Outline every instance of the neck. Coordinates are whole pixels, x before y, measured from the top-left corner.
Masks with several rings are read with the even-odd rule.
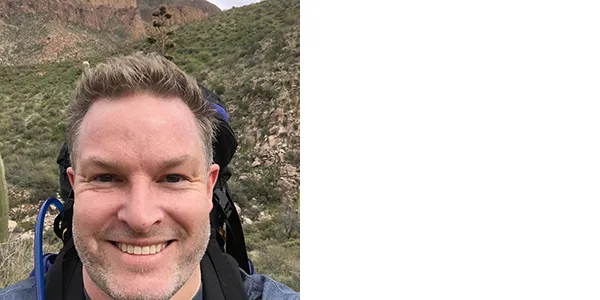
[[[182,287],[170,300],[185,300],[192,299],[196,294],[199,290],[201,285],[201,274],[199,266],[192,274],[188,280]]]
[[[191,275],[186,282],[177,292],[170,300],[188,300],[193,298],[200,289],[201,281],[201,274],[199,266]],[[102,290],[93,283],[86,270],[83,266],[82,271],[84,288],[86,292],[90,299],[95,300],[111,300],[113,299]]]

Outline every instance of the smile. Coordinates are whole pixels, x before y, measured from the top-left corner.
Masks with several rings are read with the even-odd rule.
[[[128,254],[139,255],[144,255],[155,254],[160,252],[168,246],[169,242],[166,242],[157,244],[153,245],[145,246],[134,245],[122,243],[112,243],[123,252]]]

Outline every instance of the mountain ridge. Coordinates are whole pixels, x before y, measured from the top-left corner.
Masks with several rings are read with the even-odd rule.
[[[171,23],[177,25],[201,20],[221,12],[217,6],[205,0],[58,0],[54,1],[46,0],[26,1],[16,0],[0,0],[0,64],[16,65],[73,59],[94,55],[100,53],[109,53],[128,43],[143,39],[153,33],[151,13],[161,5],[165,5],[173,16]]]

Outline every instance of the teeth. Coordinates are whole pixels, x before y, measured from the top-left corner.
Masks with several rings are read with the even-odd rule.
[[[159,253],[163,249],[166,247],[166,243],[159,244],[148,246],[139,246],[129,245],[121,243],[118,243],[117,246],[121,251],[130,254],[139,255],[143,255]]]

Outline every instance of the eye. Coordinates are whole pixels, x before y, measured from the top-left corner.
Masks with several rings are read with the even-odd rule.
[[[181,175],[175,174],[168,174],[170,175],[166,175],[163,179],[165,182],[174,183],[180,182],[180,181],[184,179],[185,178]]]
[[[106,182],[112,182],[116,180],[115,176],[108,174],[100,174],[102,175],[98,175],[94,177],[93,176],[93,181]]]

